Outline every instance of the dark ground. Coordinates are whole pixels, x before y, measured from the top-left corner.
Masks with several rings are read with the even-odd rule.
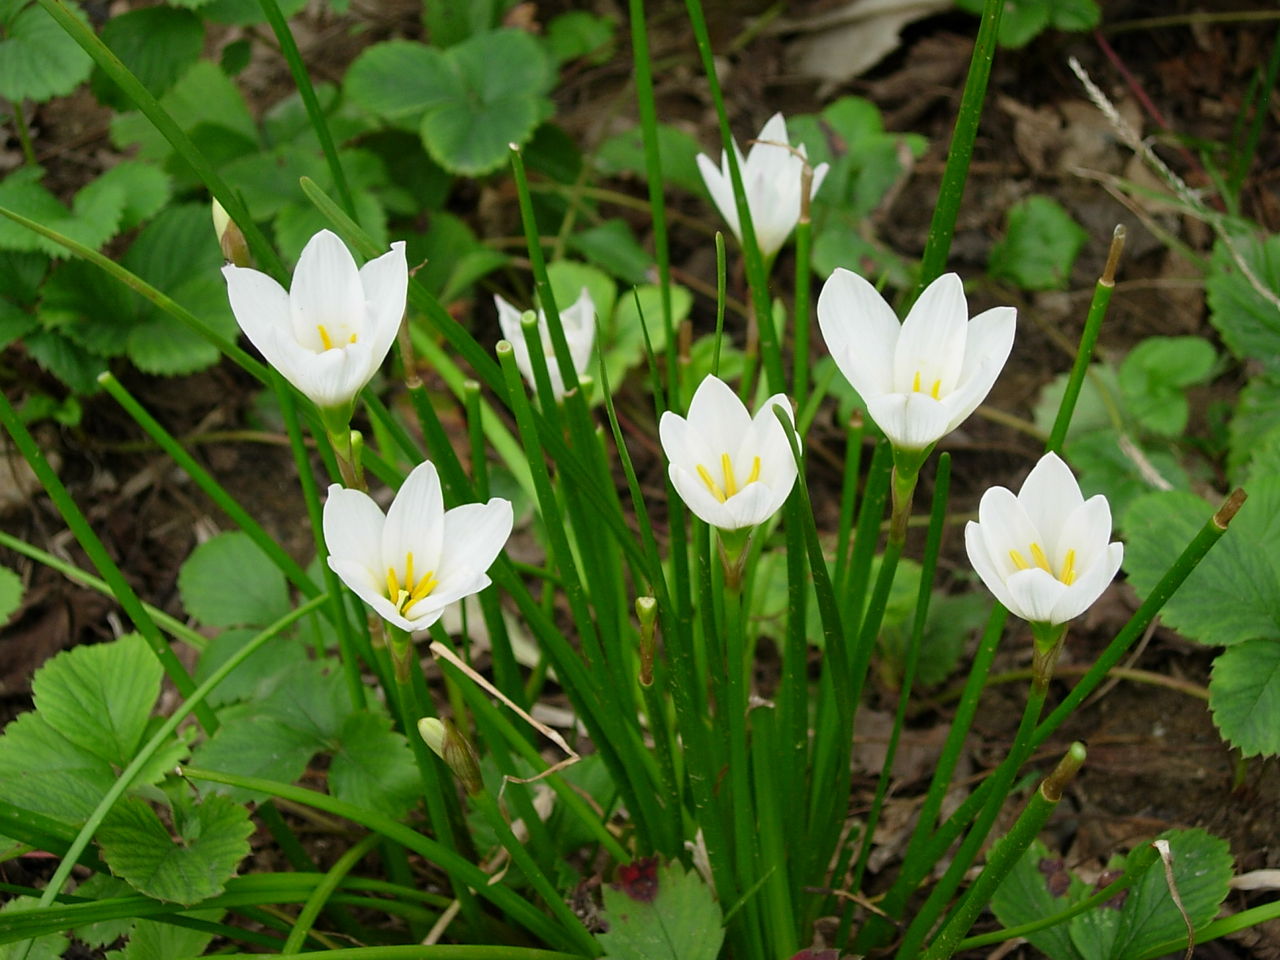
[[[1144,132],[1159,134],[1160,124],[1139,102],[1144,94],[1174,134],[1205,140],[1227,140],[1251,74],[1269,53],[1275,24],[1230,23],[1215,18],[1246,5],[1177,3],[1108,2],[1103,16],[1114,61],[1092,34],[1046,34],[1022,50],[999,53],[950,264],[965,276],[979,276],[1008,207],[1030,192],[1053,194],[1092,234],[1066,292],[1036,295],[991,286],[972,295],[973,308],[1015,302],[1022,317],[1014,357],[991,398],[991,405],[1025,418],[1040,387],[1066,367],[1114,223],[1128,226],[1129,244],[1100,350],[1119,354],[1144,336],[1194,333],[1210,337],[1199,276],[1157,240],[1143,223],[1155,221],[1201,253],[1213,242],[1203,225],[1164,210],[1129,206],[1081,168],[1138,178],[1137,169],[1086,101],[1064,61],[1073,54]],[[1201,826],[1229,840],[1240,872],[1280,867],[1280,760],[1239,762],[1217,735],[1204,700],[1179,690],[1121,679],[1079,712],[1043,752],[1044,766],[1075,737],[1089,741],[1089,760],[1045,837],[1082,871],[1097,870],[1109,856],[1170,827]],[[201,534],[225,526],[225,520],[163,456],[138,444],[140,432],[107,398],[95,398],[77,429],[41,425],[39,440],[58,457],[62,477],[144,599],[177,614],[176,571]],[[874,215],[877,234],[905,256],[919,255],[924,240],[976,21],[949,11],[907,27],[900,47],[869,73],[836,88],[877,102],[890,130],[924,133],[930,147],[893,201]],[[70,645],[109,639],[118,626],[112,603],[12,554],[1,558],[29,583],[27,602],[0,639],[0,713],[7,718],[29,706],[29,675],[43,659]],[[311,546],[286,447],[270,436],[197,444],[195,454],[301,558]],[[776,109],[808,112],[822,107],[815,81],[797,74],[787,61],[795,35],[763,33],[727,61],[722,78],[740,143]],[[244,425],[250,400],[243,377],[225,366],[179,382],[123,373],[126,383],[167,427],[180,436],[208,435]],[[84,91],[36,114],[36,147],[56,183],[70,187],[115,159],[106,140],[107,115]],[[658,78],[662,119],[682,124],[708,148],[715,142],[715,121],[682,15],[675,4],[660,4],[651,22],[655,58],[672,58]],[[953,440],[957,511],[971,510],[987,485],[1016,482],[1039,452],[1035,440],[976,417]],[[600,112],[626,93],[630,65],[620,59],[570,76],[559,91],[557,121],[587,146],[602,135]],[[84,557],[47,501],[4,483],[3,529],[84,565]],[[1021,710],[1022,686],[1012,683],[988,690],[966,763],[977,772],[1003,755]],[[1280,113],[1274,103],[1246,192],[1245,211],[1271,231],[1280,229]],[[1160,628],[1129,665],[1203,688],[1214,653]],[[893,794],[905,805],[924,785],[951,703],[938,698],[920,710]],[[1121,584],[1073,632],[1063,666],[1088,665],[1137,605],[1130,590]],[[810,476],[822,523],[833,529],[842,437],[820,418],[813,443],[834,453],[812,458]],[[662,475],[647,400],[634,385],[622,397],[623,413],[640,426],[632,452],[655,484]],[[1201,957],[1280,958],[1280,923],[1197,949]],[[704,236],[676,225],[672,242],[676,267],[711,279]],[[12,349],[3,358],[4,388],[16,403],[33,382],[57,389],[28,359]],[[709,4],[716,49],[725,49],[749,22],[747,4]],[[266,106],[289,88],[280,61],[268,57],[250,70],[253,99]],[[411,28],[417,7],[381,3],[362,42]],[[335,50],[323,17],[300,29],[304,55],[325,41],[324,74],[358,51]],[[1231,370],[1192,400],[1200,418],[1209,399],[1230,399],[1243,381],[1240,370]],[[518,232],[513,196],[502,190],[486,213],[505,236]],[[1030,645],[1010,635],[996,670],[1026,667]],[[1133,20],[1205,11],[1198,23],[1124,30]],[[1189,155],[1167,146],[1162,155],[1195,187],[1204,179]],[[822,0],[792,4],[787,17],[799,22],[840,5]],[[715,216],[707,203],[683,196],[675,206],[703,219]],[[1232,911],[1273,899],[1267,891],[1230,896]],[[891,710],[891,690],[872,690],[870,710]],[[947,557],[952,569],[964,563],[958,537],[951,536]],[[868,775],[853,806],[865,804],[875,783]],[[697,323],[713,315],[702,299],[694,306]],[[886,835],[887,874],[892,869],[893,837]],[[623,182],[617,187],[642,196],[642,185]],[[566,4],[543,4],[547,16]]]

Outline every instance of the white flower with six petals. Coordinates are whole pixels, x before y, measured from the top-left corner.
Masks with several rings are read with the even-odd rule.
[[[346,584],[388,622],[408,632],[425,630],[437,621],[448,605],[483,589],[491,583],[486,572],[505,545],[514,523],[511,502],[501,498],[444,509],[441,489],[435,465],[426,460],[410,473],[385,514],[366,493],[336,485],[330,486],[323,513],[323,530],[330,566]]]
[[[596,330],[595,307],[588,290],[584,286],[577,301],[571,306],[559,312],[566,342],[577,374],[580,378],[590,366]],[[522,321],[523,313],[500,296],[495,295],[494,299],[503,336],[511,344],[516,365],[530,387],[536,389],[536,382]],[[553,391],[557,399],[562,399],[566,390],[555,353],[545,312],[539,309],[537,327]]]
[[[1123,559],[1123,543],[1110,542],[1111,516],[1108,500],[1100,494],[1085,500],[1070,469],[1055,453],[1048,453],[1034,466],[1017,495],[1000,485],[987,490],[979,501],[979,521],[966,524],[965,539],[969,559],[986,586],[1007,609],[1031,623],[1058,625],[1078,616],[1094,603],[1116,574]]]
[[[228,265],[223,268],[232,310],[243,332],[273,367],[321,409],[345,409],[381,365],[398,331],[406,303],[408,275],[404,242],[393,243],[389,252],[357,268],[349,250],[335,234],[325,229],[314,235],[302,251],[288,293],[270,276],[253,269]]]
[[[781,113],[775,113],[765,124],[745,158],[735,142],[733,146],[737,158],[752,223],[761,253],[768,258],[781,248],[798,221],[801,211],[802,171],[806,161],[805,145],[799,145],[794,152],[781,144],[789,144],[785,120]],[[697,156],[697,163],[712,199],[740,243],[742,236],[727,155],[723,150],[719,169],[704,153]],[[828,163],[820,163],[813,171],[809,198],[817,193],[829,169]]]
[[[818,324],[835,363],[866,404],[868,415],[898,449],[923,450],[957,427],[985,398],[1010,354],[1016,325],[1016,309],[997,306],[969,320],[967,303],[959,276],[949,273],[927,286],[901,325],[891,307],[869,282],[849,270],[837,269],[824,285],[817,304]]]
[[[785,395],[777,394],[767,399],[753,418],[730,387],[715,376],[706,376],[695,392],[686,418],[669,411],[663,413],[659,426],[661,444],[670,462],[668,475],[680,496],[699,519],[726,531],[756,526],[772,516],[788,497],[797,477],[797,469],[784,428],[773,411],[780,408],[794,424],[791,406]]]

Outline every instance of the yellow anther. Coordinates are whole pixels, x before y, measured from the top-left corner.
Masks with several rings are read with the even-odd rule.
[[[388,598],[394,601],[399,593],[400,589],[399,581],[393,567],[388,567],[387,572],[387,576]]]
[[[1030,549],[1035,565],[1046,572],[1053,574],[1052,569],[1043,550],[1038,543],[1032,542],[1030,545]]]
[[[406,558],[404,582],[406,588],[411,590],[414,582],[413,569],[413,554],[411,550],[406,553]]]
[[[753,466],[747,480],[747,484],[755,482],[759,479],[761,468],[761,461],[759,456],[755,456],[753,459]]]
[[[929,394],[936,400],[940,399],[941,380],[939,379],[934,381]]]
[[[355,344],[357,341],[357,334],[353,332],[350,336],[348,342],[350,344]]]
[[[1076,578],[1076,573],[1074,569],[1075,559],[1075,552],[1073,549],[1067,551],[1064,561],[1062,572],[1058,579],[1063,583],[1068,586],[1072,584]]]
[[[734,496],[737,492],[737,484],[731,459],[728,453],[722,453],[721,458],[721,467],[724,480],[724,491],[726,498]]]
[[[428,596],[438,584],[438,580],[434,576],[434,571],[426,573],[404,600],[403,604],[400,608],[402,615],[407,615],[409,610],[418,602]]]
[[[318,325],[317,330],[320,336],[323,347],[325,351],[332,349],[334,345],[330,336],[324,325]]]
[[[920,392],[921,386],[921,373],[917,370],[914,375],[912,387],[912,392]]]
[[[1016,568],[1020,571],[1029,569],[1030,565],[1017,550],[1011,549],[1009,555]]]
[[[708,489],[719,502],[724,502],[726,499],[726,495],[716,483],[709,472],[704,466],[699,464],[696,469],[700,478]]]

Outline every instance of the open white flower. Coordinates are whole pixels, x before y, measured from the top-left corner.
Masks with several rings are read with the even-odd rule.
[[[323,513],[323,533],[329,553],[328,564],[345,583],[389,623],[409,632],[425,630],[438,620],[448,605],[485,588],[491,582],[486,572],[506,543],[514,523],[511,502],[499,498],[458,506],[446,512],[436,468],[427,460],[411,471],[385,515],[366,493],[336,485],[330,486]]]
[[[733,146],[737,157],[752,222],[762,254],[768,258],[780,249],[798,221],[801,207],[802,175],[806,155],[804,145],[796,146],[795,153],[781,144],[789,144],[785,120],[781,113],[775,113],[766,123],[745,158],[735,142]],[[699,153],[697,162],[711,197],[739,241],[742,236],[727,155],[723,150],[719,169],[708,156]],[[810,198],[818,192],[830,165],[821,162],[813,171]]]
[[[788,497],[798,474],[786,433],[772,410],[780,407],[794,423],[791,406],[785,395],[777,394],[767,399],[753,418],[734,392],[718,377],[706,376],[692,398],[687,419],[667,410],[659,423],[661,444],[670,462],[668,475],[680,496],[697,516],[717,529],[732,530],[755,526],[770,518]]]
[[[1032,470],[1017,495],[1002,486],[988,489],[980,500],[978,522],[969,521],[965,531],[967,553],[974,568],[997,599],[1013,613],[1032,623],[1061,624],[1081,614],[1095,601],[1117,573],[1123,557],[1123,543],[1110,542],[1111,516],[1108,501],[1100,494],[1085,501],[1070,468],[1056,455],[1048,452]]]
[[[572,306],[559,312],[565,337],[576,372],[580,378],[589,368],[593,350],[596,326],[595,306],[586,287]],[[530,387],[537,389],[530,354],[521,322],[523,313],[496,294],[494,299],[503,336],[512,346],[516,365]],[[565,387],[556,356],[545,311],[539,310],[537,328],[554,394],[558,400],[564,396]]]
[[[336,235],[324,229],[313,236],[302,251],[288,293],[270,276],[256,270],[229,265],[224,267],[231,307],[243,332],[274,368],[321,409],[345,408],[371,378],[384,359],[396,335],[405,309],[408,275],[404,242],[392,243],[390,251],[358,268],[346,247]]]
[[[921,451],[958,426],[986,396],[1010,354],[1016,323],[1016,309],[998,306],[970,319],[961,281],[954,273],[941,276],[926,288],[900,325],[893,310],[869,282],[849,270],[837,269],[824,285],[817,304],[818,324],[835,363],[866,404],[868,414],[897,448]]]

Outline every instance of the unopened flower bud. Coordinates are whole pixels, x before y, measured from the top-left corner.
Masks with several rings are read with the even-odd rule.
[[[220,203],[215,198],[212,202],[212,217],[215,230],[225,261],[239,267],[247,267],[251,261],[247,242],[241,230],[232,220]]]
[[[430,717],[420,719],[418,723],[419,734],[431,750],[444,761],[469,794],[479,793],[483,788],[478,758],[472,745],[449,721]]]

